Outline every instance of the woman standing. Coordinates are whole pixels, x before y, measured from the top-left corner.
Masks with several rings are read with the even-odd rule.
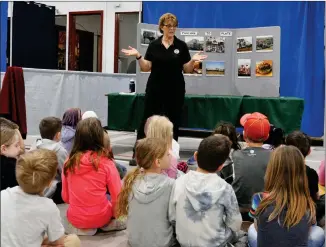
[[[178,23],[176,16],[170,13],[166,13],[159,18],[159,30],[163,35],[150,43],[144,57],[136,49],[129,46],[129,49],[122,49],[123,53],[128,56],[135,56],[139,63],[141,71],[146,72],[151,72],[146,86],[144,112],[142,120],[137,133],[137,140],[145,137],[144,130],[146,119],[153,115],[163,115],[169,118],[174,127],[173,134],[176,141],[178,140],[178,131],[184,102],[185,90],[185,81],[182,72],[189,73],[193,71],[195,62],[204,60],[207,56],[197,53],[191,58],[188,47],[185,42],[177,38],[175,34]]]

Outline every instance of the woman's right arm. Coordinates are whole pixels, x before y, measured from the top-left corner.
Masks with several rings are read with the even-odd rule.
[[[141,69],[141,71],[145,72],[149,72],[150,71],[152,66],[152,62],[145,59],[144,59],[143,55],[138,61],[139,65]],[[137,58],[138,58],[142,55],[138,53],[136,57]]]

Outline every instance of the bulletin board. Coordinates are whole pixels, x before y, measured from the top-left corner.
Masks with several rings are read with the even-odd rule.
[[[261,97],[279,97],[280,77],[280,27],[257,27],[259,28],[237,29],[230,29],[178,28],[175,35],[180,39],[187,43],[191,56],[200,51],[209,57],[200,64],[195,64],[195,68],[193,74],[184,74],[186,85],[186,94],[209,95],[229,95],[240,96],[247,95]],[[137,33],[137,49],[141,54],[145,55],[149,43],[161,35],[158,25],[139,23]],[[150,72],[141,72],[137,63],[136,93],[144,93]]]

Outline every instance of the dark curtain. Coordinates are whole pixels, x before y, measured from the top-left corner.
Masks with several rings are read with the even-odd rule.
[[[55,24],[55,7],[49,6],[42,4],[36,4],[33,2],[21,2],[15,1],[13,11],[13,33],[12,56],[13,66],[32,68],[49,69],[57,69],[57,48]]]
[[[324,129],[325,77],[324,42],[324,32],[325,2],[321,1],[317,2],[298,1],[278,2],[263,1],[255,2],[242,1],[234,2],[223,2],[219,1],[213,2],[172,2],[156,1],[147,2],[143,1],[143,23],[157,24],[161,15],[167,12],[175,14],[179,21],[179,26],[183,28],[245,28],[271,26],[281,26],[281,60],[280,83],[280,95],[289,97],[293,96],[305,99],[305,106],[301,129],[311,136],[319,137],[323,135]]]
[[[6,63],[7,61],[6,65],[7,67],[10,66],[10,42],[11,44],[10,35],[10,19],[8,16],[7,21],[7,35],[8,39],[7,37],[6,52],[6,56],[7,60]]]
[[[94,33],[85,31],[77,30],[77,34],[79,35],[79,70],[82,71],[86,71],[93,72],[93,63],[94,43]]]

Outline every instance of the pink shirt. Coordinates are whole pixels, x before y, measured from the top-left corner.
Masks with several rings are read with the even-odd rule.
[[[318,173],[319,179],[319,184],[323,186],[325,186],[325,160],[323,160],[322,162],[321,160],[321,165],[320,165]]]
[[[88,151],[81,156],[79,167],[75,167],[75,173],[71,173],[68,169],[66,177],[62,172],[62,197],[65,202],[69,204],[67,215],[68,221],[77,228],[100,228],[109,222],[114,215],[114,211],[121,188],[121,183],[119,174],[113,161],[107,157],[103,156],[98,159],[98,171],[96,171],[92,164],[91,160],[97,161],[96,154],[91,154],[91,151]],[[107,191],[107,187],[110,193],[111,201],[108,200],[106,195]]]

